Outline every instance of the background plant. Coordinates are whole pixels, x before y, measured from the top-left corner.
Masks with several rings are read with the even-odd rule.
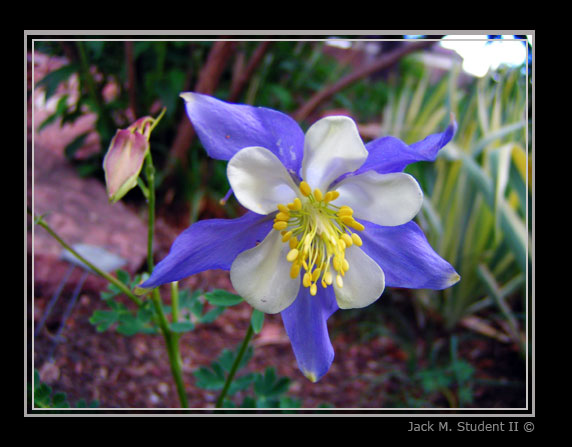
[[[467,362],[444,353],[464,340],[456,336],[462,327],[524,347],[526,276],[530,271],[530,225],[531,219],[530,140],[526,133],[531,127],[526,115],[529,86],[521,68],[502,70],[465,83],[459,66],[455,66],[435,83],[429,70],[413,55],[404,57],[392,70],[383,70],[346,86],[321,103],[315,114],[334,109],[352,115],[358,123],[379,125],[376,136],[393,135],[410,144],[445,128],[452,113],[458,123],[457,135],[433,164],[418,163],[407,168],[422,184],[426,199],[418,220],[436,251],[456,268],[463,280],[456,286],[443,292],[415,291],[415,322],[408,316],[409,325],[439,325],[434,340],[441,349],[422,353],[431,360],[427,365],[410,349],[411,373],[401,381],[405,390],[397,405],[422,406],[442,397],[448,402],[469,405],[475,372]],[[182,205],[184,226],[213,214],[234,218],[241,210],[232,198],[224,208],[217,203],[227,194],[226,163],[208,159],[197,138],[191,138],[183,157],[174,157],[174,145],[184,113],[178,93],[201,86],[201,73],[210,67],[211,56],[217,48],[214,42],[159,42],[69,41],[65,42],[37,42],[37,50],[66,57],[68,62],[35,85],[51,97],[61,82],[74,76],[78,78],[78,102],[73,104],[61,97],[54,113],[41,127],[56,122],[72,122],[85,113],[95,112],[102,151],[84,161],[73,158],[87,136],[81,135],[67,147],[65,153],[83,175],[102,176],[101,160],[115,130],[144,114],[155,114],[165,105],[168,110],[151,138],[158,210]],[[307,100],[355,71],[350,64],[325,55],[323,42],[277,42],[239,42],[223,50],[229,53],[209,92],[219,98],[278,109],[296,116]],[[178,306],[142,300],[140,305],[125,304],[124,288],[113,282],[102,294],[102,307],[90,317],[98,331],[110,330],[128,336],[138,333],[160,334],[159,312],[173,337],[212,322],[238,299],[216,291],[171,290]],[[286,381],[269,372],[245,373],[241,362],[223,403],[230,406],[296,406],[296,401],[285,397]],[[196,386],[221,392],[233,366],[229,359],[237,360],[238,349],[222,352],[217,360],[194,377]],[[141,277],[130,278],[126,272],[117,272],[116,279],[130,291]],[[378,336],[382,331],[379,324],[367,326],[367,318],[360,330],[366,338]],[[125,199],[143,205],[143,196],[135,189]],[[260,329],[261,317],[253,313],[252,327]],[[436,383],[453,392],[448,399]],[[107,94],[109,84],[116,86],[115,95]],[[245,83],[237,73],[250,73]],[[412,343],[406,334],[402,339],[403,344]],[[366,312],[385,311],[374,307]],[[303,127],[311,120],[302,118]],[[252,351],[244,350],[246,360]]]

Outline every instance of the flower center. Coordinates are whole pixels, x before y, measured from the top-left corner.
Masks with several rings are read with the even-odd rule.
[[[278,204],[278,212],[274,220],[273,228],[282,233],[282,241],[289,243],[290,249],[287,255],[287,260],[292,263],[290,274],[291,278],[297,278],[303,266],[305,271],[302,282],[304,286],[309,288],[312,296],[316,295],[318,279],[324,288],[332,285],[334,278],[331,267],[335,273],[335,279],[338,287],[343,287],[343,277],[349,269],[349,264],[345,256],[345,249],[354,244],[358,246],[362,246],[362,241],[358,234],[350,230],[362,231],[365,227],[353,218],[353,210],[347,206],[336,206],[330,203],[339,197],[339,193],[335,190],[329,191],[324,194],[317,188],[312,191],[311,187],[306,182],[302,181],[299,186],[303,199],[295,198],[293,202],[286,205]]]

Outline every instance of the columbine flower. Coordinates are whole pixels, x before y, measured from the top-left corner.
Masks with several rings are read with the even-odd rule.
[[[216,219],[196,222],[175,240],[168,256],[157,265],[151,276],[141,287],[149,288],[175,281],[207,269],[227,269],[237,292],[253,307],[267,313],[280,312],[300,369],[313,382],[326,373],[335,357],[327,329],[327,319],[338,309],[365,307],[378,299],[386,286],[439,289],[449,287],[460,279],[455,270],[430,247],[422,231],[412,220],[421,208],[423,196],[417,180],[402,171],[407,164],[422,160],[434,160],[438,151],[453,137],[456,126],[454,122],[441,134],[436,134],[410,146],[393,137],[380,138],[364,145],[352,120],[345,116],[326,117],[313,124],[304,135],[297,123],[284,114],[270,109],[227,103],[197,93],[183,93],[187,113],[202,143],[212,158],[228,160],[227,173],[232,190],[238,201],[250,211],[236,219]]]
[[[127,192],[137,185],[137,179],[139,176],[145,157],[150,146],[149,141],[151,131],[154,124],[157,120],[149,116],[137,120],[127,128],[117,130],[115,135],[112,140],[103,161],[108,197],[111,202],[114,203],[121,199]]]

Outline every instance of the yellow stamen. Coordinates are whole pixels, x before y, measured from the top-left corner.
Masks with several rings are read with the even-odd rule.
[[[305,273],[303,277],[303,286],[306,287],[310,287],[312,279],[311,280],[311,276],[309,273]]]
[[[350,226],[354,221],[354,218],[350,215],[341,215],[340,218],[342,222],[346,225]]]
[[[296,248],[292,248],[287,255],[286,259],[290,262],[292,262],[297,259],[299,252]]]
[[[293,202],[288,204],[287,207],[288,209],[293,211],[297,211],[301,210],[302,206],[302,204],[299,198],[297,196],[293,201]]]
[[[335,271],[339,271],[341,266],[340,258],[336,256],[335,256],[332,261],[333,266]]]
[[[348,234],[347,233],[343,233],[341,236],[341,238],[345,243],[347,247],[350,247],[353,243],[352,237]]]
[[[298,277],[303,267],[302,282],[303,286],[309,288],[309,292],[314,297],[317,293],[319,281],[324,289],[336,282],[336,287],[343,287],[343,277],[349,269],[349,263],[346,257],[346,249],[353,245],[362,246],[362,240],[357,234],[353,233],[348,229],[363,230],[364,226],[353,218],[353,209],[346,205],[339,207],[328,204],[333,200],[337,199],[340,195],[337,191],[331,190],[323,194],[319,187],[312,190],[308,182],[301,182],[299,186],[302,195],[286,205],[281,204],[277,205],[278,211],[274,220],[273,228],[281,232],[282,241],[290,246],[286,258],[292,265],[290,269],[290,276],[294,279]]]
[[[302,181],[299,186],[300,190],[305,197],[306,195],[306,197],[310,195],[312,191],[311,192],[311,188],[307,182],[303,181]]]
[[[277,230],[281,230],[285,229],[288,225],[289,224],[285,221],[276,221],[273,226],[273,228]]]
[[[353,214],[353,209],[347,206],[342,206],[338,212],[338,214],[340,217],[345,216],[352,216]]]
[[[298,245],[298,240],[296,236],[292,236],[289,241],[289,245],[291,249],[296,248]]]
[[[351,238],[356,246],[361,247],[363,243],[361,238],[360,237],[357,233],[352,233]]]
[[[294,262],[292,265],[290,272],[290,276],[293,280],[294,279],[299,275],[301,268],[301,264]]]
[[[312,276],[312,281],[315,282],[316,282],[319,277],[321,272],[320,268],[317,268],[313,271]]]
[[[352,220],[354,221],[350,224],[347,225],[354,229],[360,231],[362,231],[366,228],[362,224],[354,220]]]
[[[289,231],[284,233],[282,238],[282,242],[286,242],[289,241],[292,235],[292,231]]]

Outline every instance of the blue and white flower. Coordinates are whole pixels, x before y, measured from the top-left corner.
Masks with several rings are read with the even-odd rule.
[[[238,219],[216,219],[196,222],[175,240],[168,256],[159,263],[142,287],[151,288],[210,269],[229,269],[233,288],[253,307],[266,313],[280,313],[301,371],[312,381],[320,379],[328,370],[334,358],[334,351],[328,334],[327,319],[338,309],[362,308],[376,301],[387,287],[443,289],[455,284],[460,278],[455,269],[432,249],[419,226],[412,220],[422,207],[423,194],[417,180],[402,171],[409,163],[434,160],[439,150],[450,141],[457,128],[453,121],[443,133],[431,135],[422,141],[408,146],[395,137],[383,137],[364,145],[353,120],[344,116],[326,117],[313,124],[305,134],[294,120],[282,113],[271,109],[228,103],[198,93],[182,93],[187,113],[204,147],[212,158],[228,160],[227,176],[235,197],[248,211]]]

